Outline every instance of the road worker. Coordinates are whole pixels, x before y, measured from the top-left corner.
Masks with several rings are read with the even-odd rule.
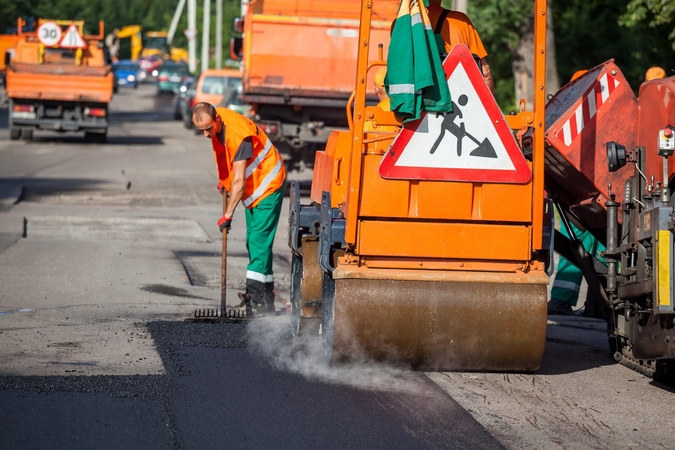
[[[484,80],[492,92],[494,92],[494,82],[489,65],[486,60],[487,53],[477,32],[468,16],[461,12],[448,10],[441,6],[441,0],[429,0],[428,15],[439,45],[442,49],[442,60],[448,54],[453,46],[459,43],[466,45],[474,56],[479,60]]]
[[[192,110],[192,120],[195,127],[211,140],[217,167],[219,180],[218,188],[221,194],[229,193],[229,199],[224,213],[218,223],[221,232],[229,232],[235,208],[241,203],[245,207],[246,229],[246,246],[249,253],[249,261],[246,274],[246,293],[238,293],[241,301],[240,307],[245,308],[248,317],[274,312],[273,244],[280,216],[285,186],[286,173],[283,159],[266,134],[254,123],[240,114],[225,108],[216,108],[208,103],[202,102],[195,105]]]
[[[386,111],[390,111],[390,102],[385,87],[386,67],[380,67],[376,72],[374,78],[374,84],[376,92],[379,102],[377,106]]]
[[[560,256],[552,286],[551,293],[551,298],[548,303],[547,308],[549,315],[568,315],[573,314],[573,308],[577,305],[581,286],[583,279],[583,273],[575,264],[564,257]],[[571,222],[569,222],[570,229],[574,233],[575,237],[582,245],[588,254],[602,261],[598,254],[606,249],[589,231],[580,229]],[[572,82],[586,74],[588,70],[582,69],[575,72],[569,81]],[[568,231],[566,226],[561,225],[559,230],[561,234],[569,239],[572,239]]]

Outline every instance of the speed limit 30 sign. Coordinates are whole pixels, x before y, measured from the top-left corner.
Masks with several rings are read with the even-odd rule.
[[[44,22],[37,28],[37,34],[38,38],[43,45],[47,47],[52,47],[58,44],[61,40],[62,36],[62,32],[61,27],[54,22]]]

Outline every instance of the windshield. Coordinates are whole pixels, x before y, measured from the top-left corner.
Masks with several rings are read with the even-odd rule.
[[[145,48],[150,49],[158,49],[162,50],[167,53],[169,50],[167,37],[145,37],[143,44]]]
[[[201,89],[203,93],[220,95],[224,94],[226,90],[232,88],[236,88],[241,82],[241,78],[228,77],[218,76],[206,76]]]
[[[182,65],[167,64],[165,63],[160,69],[160,73],[171,73],[180,75],[185,76],[189,75],[189,67]]]

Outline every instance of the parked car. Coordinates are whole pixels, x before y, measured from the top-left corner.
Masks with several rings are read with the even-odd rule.
[[[157,94],[170,93],[176,93],[182,84],[190,75],[188,65],[181,62],[166,61],[160,66],[157,78],[158,81],[157,86]]]
[[[183,116],[183,108],[186,101],[188,90],[192,88],[195,82],[196,78],[192,77],[187,77],[183,82],[175,94],[173,100],[173,116],[175,120],[182,120]]]
[[[235,88],[241,84],[241,71],[230,69],[210,69],[201,73],[197,82],[194,103],[206,102],[215,105],[219,105],[222,103],[224,96],[227,91]]]
[[[136,88],[138,87],[139,79],[139,74],[142,70],[139,64],[130,60],[121,60],[113,64],[113,69],[114,75],[117,80],[117,86],[121,87],[126,86]]]
[[[150,81],[155,80],[159,72],[159,68],[162,64],[162,58],[158,55],[154,55],[142,58],[139,60],[139,64],[142,70],[145,72],[146,76],[144,77],[145,81]]]
[[[236,87],[228,90],[220,106],[224,107],[244,115],[245,106],[241,98],[242,94],[242,86],[241,84]]]
[[[193,125],[191,115],[191,110],[195,103],[196,88],[198,79],[197,78],[190,86],[187,90],[184,101],[182,103],[182,118],[184,126],[188,129],[192,129]]]

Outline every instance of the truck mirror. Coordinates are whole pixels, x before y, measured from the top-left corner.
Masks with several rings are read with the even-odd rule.
[[[230,59],[237,61],[239,61],[242,59],[242,55],[243,39],[240,37],[232,37],[230,43]]]
[[[4,57],[4,62],[5,66],[8,66],[10,64],[11,60],[11,53],[9,52],[5,52]]]
[[[237,17],[233,19],[232,26],[232,31],[235,33],[242,34],[244,30],[244,21],[243,17]]]

